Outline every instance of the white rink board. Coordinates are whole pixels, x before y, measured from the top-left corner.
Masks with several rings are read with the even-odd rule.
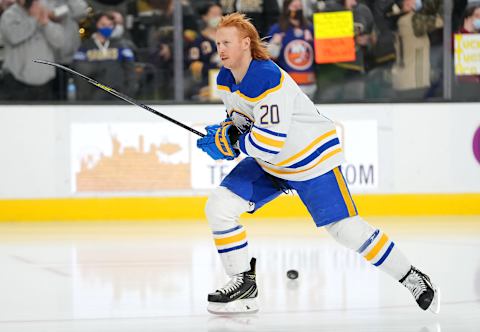
[[[0,165],[0,199],[17,198],[80,197],[101,196],[141,196],[158,195],[165,196],[204,195],[221,180],[222,175],[228,172],[235,163],[214,163],[195,148],[196,136],[180,128],[170,129],[174,125],[140,108],[127,105],[123,106],[43,106],[18,105],[14,106],[0,106],[0,151],[2,158]],[[317,105],[320,111],[346,129],[347,162],[344,166],[344,171],[353,193],[480,193],[479,162],[475,159],[472,146],[474,134],[480,125],[479,103],[442,103],[438,104],[379,104]],[[93,192],[78,192],[74,190],[76,162],[75,149],[82,149],[83,138],[93,140],[92,135],[108,136],[108,128],[129,128],[119,132],[124,146],[137,144],[140,132],[145,138],[145,152],[151,143],[158,139],[158,144],[166,141],[181,142],[181,146],[188,146],[188,157],[191,167],[191,181],[189,189],[173,190],[132,190]],[[158,105],[153,108],[187,124],[202,129],[203,125],[222,121],[225,113],[222,105]],[[99,132],[88,128],[107,128]]]

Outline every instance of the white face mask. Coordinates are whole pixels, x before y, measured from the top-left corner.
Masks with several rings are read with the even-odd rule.
[[[111,36],[111,38],[121,38],[123,35],[125,30],[123,25],[116,25],[113,30]]]
[[[473,20],[473,25],[475,30],[480,31],[480,19],[477,18]]]
[[[220,22],[221,18],[222,17],[214,17],[216,18],[212,18],[208,20],[208,26],[212,28],[216,28]]]
[[[415,7],[415,11],[417,11],[417,12],[421,10],[423,6],[423,4],[422,0],[416,0]]]

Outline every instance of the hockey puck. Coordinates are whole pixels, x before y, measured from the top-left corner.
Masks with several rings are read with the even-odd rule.
[[[291,269],[293,270],[288,270],[287,272],[287,276],[288,278],[294,280],[292,279],[297,279],[298,277],[298,272],[299,271]]]

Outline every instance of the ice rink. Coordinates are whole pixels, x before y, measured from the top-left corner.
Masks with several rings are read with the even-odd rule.
[[[441,312],[437,315],[419,309],[407,289],[353,253],[336,244],[324,230],[315,228],[311,220],[271,220],[249,219],[242,222],[248,231],[250,252],[257,258],[260,311],[255,315],[214,316],[206,312],[206,295],[226,281],[206,220],[165,222],[36,222],[0,223],[0,332],[27,331],[196,331],[367,331],[413,331],[417,332],[480,331],[480,217],[451,217],[367,218],[370,223],[383,229],[408,256],[413,264],[429,274],[442,291]],[[286,279],[286,270],[298,269],[300,275],[297,280]]]

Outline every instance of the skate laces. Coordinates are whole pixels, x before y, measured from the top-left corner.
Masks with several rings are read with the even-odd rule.
[[[238,275],[234,275],[230,281],[224,286],[218,290],[220,292],[224,294],[227,294],[233,291],[238,289],[243,283],[244,281],[243,274],[236,274]]]
[[[423,292],[427,289],[427,286],[424,279],[418,272],[414,271],[412,271],[403,282],[402,284],[412,293],[416,300],[418,300],[418,299]]]

